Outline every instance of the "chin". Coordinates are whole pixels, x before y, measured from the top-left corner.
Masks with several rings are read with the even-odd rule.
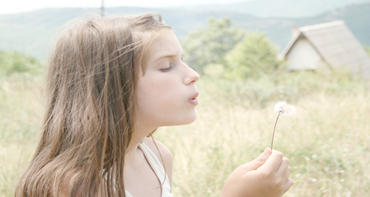
[[[184,120],[185,123],[183,124],[188,124],[193,123],[196,119],[197,117],[195,111],[194,112],[192,115],[185,119],[185,117],[184,119],[185,121]]]
[[[187,124],[191,124],[192,123],[196,120],[196,115],[195,117],[188,121],[183,124],[183,125]]]
[[[194,112],[194,115],[182,118],[181,120],[177,120],[170,123],[165,126],[170,126],[185,125],[193,123],[196,119],[196,115]]]

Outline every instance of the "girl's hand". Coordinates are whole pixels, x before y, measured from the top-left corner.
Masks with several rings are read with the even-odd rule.
[[[259,157],[252,161],[237,168],[230,176],[227,180],[222,190],[220,197],[280,197],[292,186],[293,182],[289,177],[291,170],[289,166],[289,160],[282,156],[284,155],[280,152],[267,148]]]

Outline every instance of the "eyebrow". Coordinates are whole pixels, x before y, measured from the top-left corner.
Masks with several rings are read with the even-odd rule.
[[[158,58],[156,59],[168,58],[172,58],[177,56],[175,55],[163,55],[165,56],[161,56]]]
[[[169,59],[173,58],[177,56],[177,54],[168,54],[161,56],[155,59],[154,61],[158,61],[158,60],[166,58],[171,58]],[[180,56],[183,57],[183,54]]]

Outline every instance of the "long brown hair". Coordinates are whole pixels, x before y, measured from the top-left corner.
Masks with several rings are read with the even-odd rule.
[[[76,20],[60,34],[51,53],[48,65],[47,87],[46,91],[47,101],[46,112],[42,130],[42,135],[35,154],[16,187],[15,197],[22,197],[59,196],[62,192],[69,196],[125,196],[123,170],[125,159],[125,152],[129,146],[134,134],[135,89],[136,77],[141,67],[145,70],[146,53],[150,44],[161,31],[170,28],[162,22],[159,14],[147,13],[142,15],[101,17],[97,16]]]

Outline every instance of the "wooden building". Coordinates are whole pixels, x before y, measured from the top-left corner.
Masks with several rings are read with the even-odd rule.
[[[364,77],[370,79],[370,58],[368,54],[343,21],[335,21],[333,22],[320,24],[299,28],[293,27],[293,34],[292,38],[282,53],[282,55],[288,62],[287,70],[314,70],[322,66],[326,66],[332,69],[345,68],[350,70],[353,75],[359,75]]]

